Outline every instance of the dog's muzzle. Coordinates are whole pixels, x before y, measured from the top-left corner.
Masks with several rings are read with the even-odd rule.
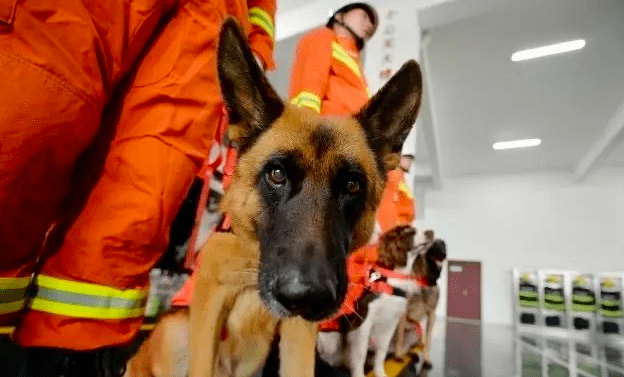
[[[333,279],[322,279],[319,273],[310,273],[304,274],[299,268],[292,266],[281,268],[281,270],[278,274],[277,279],[272,292],[275,299],[293,316],[299,315],[305,319],[310,320],[316,320],[324,317],[330,308],[334,308],[338,299],[335,284],[331,284]]]

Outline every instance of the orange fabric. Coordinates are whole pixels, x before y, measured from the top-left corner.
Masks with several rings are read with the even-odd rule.
[[[409,225],[413,221],[415,214],[415,209],[413,196],[409,189],[404,181],[404,175],[401,170],[397,169],[388,172],[386,185],[382,194],[382,198],[377,211],[376,217],[383,234],[398,225]]]
[[[146,287],[149,271],[165,249],[170,224],[191,182],[206,156],[220,115],[221,103],[216,77],[216,44],[221,21],[226,14],[234,15],[252,37],[252,48],[270,68],[273,64],[266,38],[248,24],[248,3],[242,0],[186,1],[182,2],[149,0],[84,2],[79,0],[19,1],[13,17],[5,17],[0,9],[0,69],[5,79],[0,87],[0,185],[0,234],[5,252],[0,259],[0,277],[29,276],[47,230],[54,221],[65,218],[64,207],[73,200],[65,197],[72,187],[80,186],[82,177],[71,177],[79,156],[95,138],[106,132],[115,134],[104,163],[104,169],[82,210],[70,227],[59,250],[47,259],[42,271],[45,275],[126,289]],[[16,330],[15,338],[21,345],[89,349],[128,343],[135,335],[143,318],[120,320],[94,320],[56,315],[30,310]],[[112,96],[115,88],[129,70],[165,15],[173,9],[176,13],[154,41],[123,96]],[[101,123],[101,112],[111,97],[113,104]],[[274,1],[263,0],[254,3],[267,5],[274,16]],[[15,320],[15,315],[0,317],[0,321]]]
[[[367,289],[380,293],[392,294],[393,288],[385,282],[376,282],[370,283],[367,276],[371,269],[377,262],[377,246],[369,244],[357,250],[349,257],[347,264],[349,283],[347,295],[343,304],[336,315],[319,324],[319,331],[339,331],[339,317],[354,312],[356,302]],[[383,233],[398,225],[410,224],[414,217],[414,202],[411,193],[404,182],[403,172],[399,170],[393,170],[388,173],[387,181],[377,213],[377,220]]]
[[[356,301],[362,296],[367,287],[368,279],[368,274],[370,270],[375,264],[377,260],[377,246],[373,244],[367,244],[353,252],[347,259],[347,267],[348,285],[347,294],[342,305],[336,314],[330,318],[319,323],[319,331],[336,331],[338,320],[342,315],[353,313],[355,310]]]
[[[195,269],[193,272],[178,291],[171,299],[171,305],[174,307],[186,307],[190,306],[191,299],[193,295],[195,282],[195,273],[198,269],[201,258],[196,258],[194,267]]]
[[[252,50],[260,57],[264,64],[266,70],[271,70],[275,69],[275,63],[273,58],[274,38],[267,34],[266,30],[259,26],[252,23],[248,39]],[[265,11],[272,18],[273,26],[275,25],[276,4],[276,0],[247,0],[248,9],[252,9],[256,7]]]
[[[90,2],[86,4],[79,0],[8,1],[12,11],[10,17],[0,17],[0,70],[3,80],[0,90],[0,204],[3,214],[0,218],[0,238],[4,252],[0,259],[0,277],[17,277],[30,276],[34,268],[34,263],[49,226],[60,216],[60,207],[71,186],[71,175],[79,155],[85,150],[98,131],[101,114],[106,99],[110,97],[112,88],[126,73],[157,23],[174,5],[173,1],[141,0],[130,2],[120,1]],[[17,315],[0,315],[0,324],[13,324]]]
[[[326,27],[322,27],[309,32],[303,36],[297,46],[295,58],[292,68],[289,95],[291,99],[303,91],[313,93],[321,99],[321,113],[331,115],[343,115],[357,112],[369,99],[368,87],[361,66],[360,55],[352,38],[339,37],[333,30]],[[332,42],[336,42],[345,49],[357,63],[361,75],[359,76],[350,68],[341,61],[332,56]]]

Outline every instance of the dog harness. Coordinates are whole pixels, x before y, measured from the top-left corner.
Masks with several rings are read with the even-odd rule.
[[[429,285],[428,278],[421,276],[413,276],[399,273],[375,263],[377,259],[376,252],[377,245],[367,245],[360,250],[355,252],[364,255],[363,260],[350,259],[348,265],[349,286],[345,300],[342,306],[334,316],[326,320],[319,323],[319,331],[326,332],[341,331],[341,325],[340,318],[346,315],[355,313],[358,309],[356,303],[366,290],[379,294],[383,293],[403,297],[407,296],[404,291],[387,283],[387,278],[392,278],[408,280],[419,286],[424,286]]]
[[[197,255],[195,248],[199,231],[203,210],[206,206],[209,197],[210,185],[214,173],[222,163],[224,161],[222,184],[224,191],[229,185],[233,176],[236,164],[237,151],[235,147],[229,144],[225,149],[222,144],[223,139],[227,130],[228,123],[228,115],[225,106],[223,106],[220,121],[208,157],[205,161],[198,175],[203,180],[203,184],[198,205],[196,210],[195,221],[189,242],[188,250],[185,258],[184,267],[193,270],[195,266]],[[225,214],[219,225],[211,230],[210,235],[218,230],[223,231],[229,231],[231,218]]]
[[[213,174],[223,161],[225,161],[223,171],[222,185],[224,190],[229,186],[233,176],[236,163],[237,152],[235,147],[229,144],[227,148],[223,147],[222,143],[228,124],[228,115],[225,106],[223,106],[221,117],[211,149],[209,156],[205,161],[198,175],[203,181],[203,185],[199,201],[196,212],[195,221],[189,242],[188,250],[185,259],[184,266],[193,271],[182,287],[171,299],[171,305],[174,307],[189,307],[193,293],[195,281],[195,272],[198,266],[198,254],[195,250],[203,210],[206,206],[209,195],[210,185]],[[226,232],[230,230],[231,220],[225,213],[220,223],[210,231],[211,235],[216,232]],[[222,338],[227,337],[227,329],[224,328],[221,335]]]

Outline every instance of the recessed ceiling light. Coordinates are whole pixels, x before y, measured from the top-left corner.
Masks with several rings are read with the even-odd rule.
[[[536,48],[518,51],[512,54],[511,59],[513,62],[525,60],[556,54],[577,50],[578,50],[584,47],[586,43],[584,39],[578,39],[580,40],[575,40]]]
[[[501,142],[497,142],[493,144],[493,150],[500,150],[518,148],[530,147],[537,146],[541,144],[541,139],[523,139],[521,140],[507,141]]]

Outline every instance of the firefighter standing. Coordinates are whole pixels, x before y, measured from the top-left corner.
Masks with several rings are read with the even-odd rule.
[[[221,23],[227,14],[239,19],[257,57],[265,68],[273,69],[274,0],[208,0],[202,1],[156,0],[47,0],[0,2],[0,71],[3,75],[0,96],[0,222],[0,325],[18,325],[13,337],[20,345],[30,348],[32,376],[114,376],[122,374],[117,347],[131,341],[137,333],[144,314],[149,272],[166,248],[170,224],[191,183],[207,155],[222,111],[216,72],[216,46]],[[88,146],[104,144],[99,170],[89,168],[99,154]]]

